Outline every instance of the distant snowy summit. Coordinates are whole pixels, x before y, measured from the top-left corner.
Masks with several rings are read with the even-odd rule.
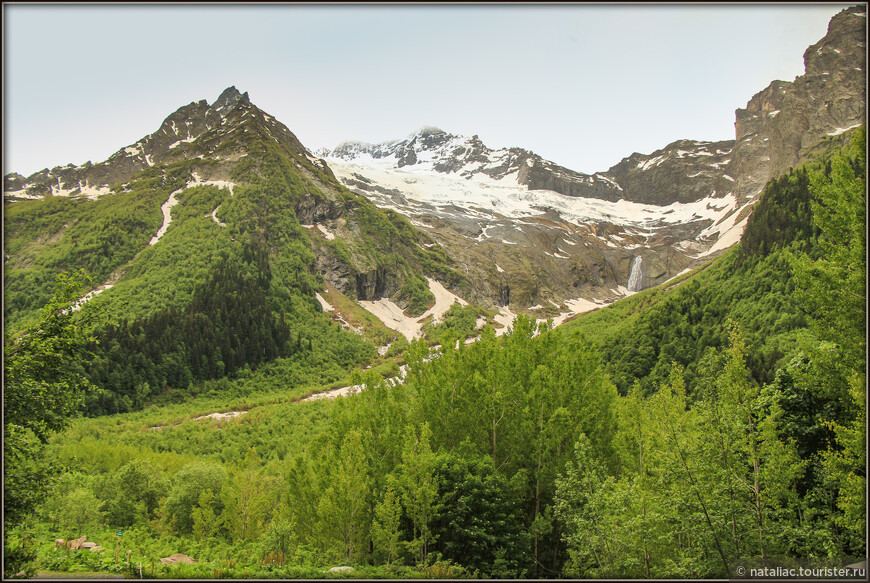
[[[487,178],[503,185],[522,186],[529,190],[545,190],[571,197],[599,199],[614,202],[621,200],[667,205],[676,202],[689,202],[703,198],[715,191],[724,197],[729,191],[728,177],[724,177],[733,141],[719,142],[678,141],[649,155],[635,153],[607,171],[589,175],[566,168],[520,147],[493,149],[486,146],[477,135],[467,137],[454,135],[434,127],[426,127],[405,138],[374,144],[357,141],[346,141],[331,150],[321,150],[316,152],[330,163],[350,164],[381,169],[392,168],[418,173],[438,173],[469,180]],[[688,173],[694,178],[693,187],[687,192],[685,185]]]

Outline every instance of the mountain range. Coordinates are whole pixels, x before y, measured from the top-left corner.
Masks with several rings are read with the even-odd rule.
[[[346,142],[331,150],[311,151],[283,124],[234,87],[174,111],[156,130],[100,162],[4,176],[4,577],[88,570],[134,576],[204,578],[541,578],[725,579],[752,557],[776,557],[841,567],[866,557],[866,193],[865,62],[866,6],[840,11],[823,39],[805,53],[806,73],[790,83],[775,81],[736,112],[735,141],[680,140],[648,154],[633,153],[608,170],[589,175],[566,169],[522,148],[490,149],[479,140],[428,127],[388,144]],[[98,553],[125,544],[126,563]]]
[[[188,104],[167,117],[158,130],[119,150],[106,161],[46,169],[27,177],[12,172],[4,177],[4,202],[51,197],[98,200],[108,195],[135,191],[144,179],[166,174],[166,168],[182,168],[178,193],[191,186],[208,185],[229,189],[265,178],[263,157],[283,155],[306,184],[292,203],[295,218],[305,229],[315,258],[310,269],[322,284],[359,302],[382,302],[381,309],[409,310],[413,287],[425,276],[430,288],[420,293],[432,303],[438,281],[463,300],[494,311],[509,321],[511,309],[560,320],[666,281],[707,261],[739,240],[757,197],[768,180],[840,143],[846,131],[863,123],[865,112],[865,8],[858,5],[834,16],[826,36],[804,52],[805,74],[790,82],[774,81],[736,112],[734,141],[679,140],[649,154],[633,153],[609,169],[592,175],[571,171],[522,148],[490,149],[476,136],[462,137],[428,126],[402,139],[376,144],[346,141],[332,150],[309,151],[284,124],[253,104],[248,95],[230,86],[211,104],[204,100]],[[136,254],[116,259],[102,289],[122,280]],[[7,271],[29,264],[7,250]],[[164,202],[164,229],[172,219],[171,197]],[[210,210],[213,223],[225,228],[219,207]],[[373,225],[385,221],[402,237]],[[384,212],[375,216],[369,201]],[[420,315],[424,310],[412,308],[409,316]]]

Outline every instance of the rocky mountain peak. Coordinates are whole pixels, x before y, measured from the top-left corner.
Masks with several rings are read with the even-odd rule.
[[[815,75],[829,73],[845,66],[863,67],[866,56],[864,49],[864,42],[866,31],[866,5],[857,5],[845,9],[833,17],[829,24],[827,34],[817,43],[809,47],[804,54],[805,71],[807,75]]]
[[[208,158],[231,162],[246,155],[246,144],[241,136],[258,134],[267,139],[271,139],[303,159],[309,157],[307,151],[287,127],[252,104],[247,92],[241,94],[235,86],[229,86],[210,106],[205,99],[180,107],[163,121],[158,130],[119,150],[108,159],[96,164],[87,163],[81,166],[68,165],[38,172],[26,178],[14,173],[5,176],[4,190],[6,197],[35,198],[48,195],[96,197],[108,193],[113,186],[127,181],[140,172],[157,164],[195,158]],[[230,171],[226,168],[218,170],[222,175]]]
[[[231,86],[224,90],[214,103],[212,103],[211,108],[218,112],[222,112],[231,108],[241,101],[250,102],[247,91],[243,94],[238,91],[235,86]]]
[[[735,193],[741,202],[752,200],[771,177],[780,175],[810,158],[817,146],[827,139],[836,139],[847,131],[864,123],[866,110],[866,6],[853,6],[838,13],[830,21],[827,34],[804,52],[805,73],[790,82],[777,80],[753,96],[745,107],[736,110],[736,138],[731,175],[737,178]]]

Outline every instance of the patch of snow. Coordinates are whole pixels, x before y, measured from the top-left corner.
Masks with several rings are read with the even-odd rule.
[[[84,296],[76,300],[71,309],[73,311],[77,311],[81,309],[83,305],[92,299],[97,295],[110,288],[113,287],[113,284],[103,284],[97,288],[92,291],[88,293]]]
[[[401,308],[387,298],[374,301],[366,301],[362,300],[358,302],[362,307],[377,317],[387,327],[402,334],[409,340],[421,337],[423,322],[431,316],[433,322],[439,322],[443,316],[453,304],[458,302],[462,306],[468,306],[467,302],[446,289],[443,285],[431,278],[427,278],[430,292],[435,296],[435,305],[418,317],[407,317]]]
[[[496,330],[495,331],[495,336],[500,336],[506,333],[516,317],[516,314],[513,313],[508,306],[503,306],[499,308],[499,313],[493,317],[494,321],[500,324],[504,327]]]
[[[351,386],[315,393],[301,400],[300,402],[307,402],[325,399],[334,399],[340,396],[344,396],[356,394],[365,388],[364,385],[355,385]]]
[[[194,181],[186,183],[188,184],[184,187],[187,188],[204,185],[216,186],[221,189],[225,188],[229,190],[231,198],[234,194],[233,189],[236,183],[220,180],[207,180],[203,181],[195,171],[192,175]]]
[[[69,197],[74,196],[73,192],[78,196],[83,196],[93,200],[111,192],[111,189],[107,186],[96,188],[91,186],[86,183],[83,186],[80,180],[77,184],[77,188],[69,189],[64,189],[61,187],[59,181],[57,186],[51,184],[50,189],[53,196],[62,196]],[[42,198],[40,197],[27,197],[30,198]],[[78,189],[79,193],[75,193]]]
[[[189,143],[195,141],[196,137],[188,137],[188,138],[177,141],[173,143],[168,146],[169,149],[173,149],[177,147],[183,143]]]
[[[217,211],[218,211],[219,207],[216,207],[212,212],[211,214],[213,221],[219,225],[221,227],[226,227],[227,225],[219,220],[216,215]]]
[[[321,293],[316,293],[315,296],[325,312],[331,312],[336,309],[324,299],[320,294]]]
[[[160,207],[164,218],[162,225],[154,237],[153,236],[148,245],[153,246],[166,232],[171,221],[171,208],[179,202],[175,197],[176,194],[181,192],[184,188],[171,192],[169,199]]]
[[[667,155],[663,154],[654,158],[644,161],[640,162],[636,167],[642,170],[647,170],[652,168],[662,163],[667,159]]]
[[[849,130],[858,127],[863,124],[859,122],[850,126],[842,128],[837,128],[833,131],[826,134],[829,136],[834,136],[839,135]]]
[[[579,299],[567,300],[563,303],[569,308],[569,311],[561,314],[557,317],[553,319],[553,326],[555,327],[561,325],[569,318],[578,314],[588,312],[603,306],[591,301],[581,298],[577,298]]]
[[[739,222],[721,230],[719,237],[711,248],[707,251],[696,257],[703,257],[709,255],[717,251],[726,249],[737,243],[740,239],[749,219],[748,215],[746,218]],[[734,221],[730,217],[729,222]]]
[[[217,413],[217,412],[195,418],[194,420],[198,421],[205,419],[214,419],[220,421],[228,419],[235,418],[247,413],[247,411],[231,411],[224,413]]]
[[[618,183],[606,176],[599,173],[592,176],[599,179],[609,184],[619,191],[623,191],[623,189]]]
[[[540,216],[548,211],[556,211],[562,219],[582,226],[591,222],[605,221],[625,226],[644,226],[650,218],[657,229],[674,224],[682,224],[696,215],[715,220],[720,218],[706,208],[707,200],[663,206],[643,205],[621,199],[615,202],[581,197],[568,197],[549,190],[530,190],[516,183],[516,172],[499,180],[480,174],[468,180],[443,174],[417,170],[413,167],[391,168],[382,160],[371,166],[353,165],[337,159],[330,159],[329,164],[338,178],[351,178],[353,173],[360,173],[381,186],[398,189],[410,204],[458,207],[465,210],[469,216],[483,216],[480,209],[488,209],[489,218],[496,214],[513,219]],[[402,212],[408,210],[386,197],[374,200],[380,207]],[[491,238],[491,227],[486,226],[474,240],[480,242]]]
[[[26,189],[22,189],[17,191],[5,191],[3,195],[10,197],[14,197],[28,199],[38,199],[43,197],[36,195],[30,195],[26,193]]]
[[[316,225],[319,231],[324,235],[327,240],[333,240],[335,239],[335,235],[330,231],[328,229],[325,225],[321,224]]]

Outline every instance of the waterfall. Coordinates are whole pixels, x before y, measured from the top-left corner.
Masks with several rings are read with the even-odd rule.
[[[628,292],[636,292],[642,290],[642,272],[641,268],[642,260],[642,256],[635,256],[633,260],[627,285]]]

